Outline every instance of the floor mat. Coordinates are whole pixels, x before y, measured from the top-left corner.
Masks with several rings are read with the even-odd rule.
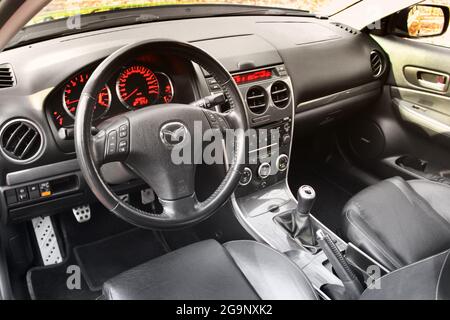
[[[89,287],[93,291],[100,290],[104,282],[113,277],[131,268],[167,253],[166,249],[156,236],[154,232],[136,228],[108,238],[74,248],[75,257],[79,265]]]
[[[69,266],[76,266],[77,262],[74,258],[70,257],[65,261],[57,265],[42,267],[36,267],[29,270],[27,274],[27,284],[31,298],[35,300],[93,300],[101,296],[101,291],[91,291],[88,286],[84,277],[79,272],[79,287],[68,286],[68,279],[70,284],[75,284],[68,278],[75,274]]]

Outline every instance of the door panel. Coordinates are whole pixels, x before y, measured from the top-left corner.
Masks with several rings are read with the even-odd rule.
[[[373,36],[374,40],[385,50],[389,57],[391,65],[391,71],[387,81],[388,85],[444,95],[450,97],[450,92],[448,84],[448,80],[444,91],[423,87],[418,81],[421,77],[420,75],[421,71],[449,76],[450,72],[450,49],[448,48],[430,45],[413,40],[405,39],[395,36],[389,36],[383,37],[377,36]],[[414,70],[417,71],[416,76],[414,76]]]
[[[450,184],[450,49],[422,43],[393,36],[372,36],[387,54],[390,60],[390,69],[383,95],[369,114],[363,116],[377,125],[382,132],[381,136],[384,141],[384,149],[374,158],[355,158],[361,164],[382,178],[398,175],[408,179],[421,177]],[[364,137],[350,137],[354,140],[359,139],[375,145],[376,141],[372,142]],[[364,134],[350,130],[350,134]]]

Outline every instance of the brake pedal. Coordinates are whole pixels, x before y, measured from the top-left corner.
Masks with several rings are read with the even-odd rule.
[[[56,237],[51,218],[47,216],[48,217],[40,217],[32,219],[32,224],[42,259],[45,266],[56,264],[62,262],[62,257],[58,242]]]
[[[84,223],[90,220],[91,216],[91,210],[89,205],[82,205],[84,206],[77,207],[72,209],[74,215],[78,223]]]

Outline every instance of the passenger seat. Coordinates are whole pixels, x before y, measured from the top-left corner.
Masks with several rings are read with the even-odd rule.
[[[407,182],[401,178],[395,177],[370,187],[364,190],[355,196],[348,202],[343,211],[343,230],[348,240],[377,260],[389,270],[394,270],[445,251],[450,248],[450,186],[426,180],[415,180]]]

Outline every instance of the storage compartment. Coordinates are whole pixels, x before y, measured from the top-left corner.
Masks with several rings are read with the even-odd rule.
[[[396,164],[408,170],[408,169],[412,169],[416,171],[425,172],[426,169],[428,164],[427,161],[411,156],[404,156],[398,159],[397,158]]]

